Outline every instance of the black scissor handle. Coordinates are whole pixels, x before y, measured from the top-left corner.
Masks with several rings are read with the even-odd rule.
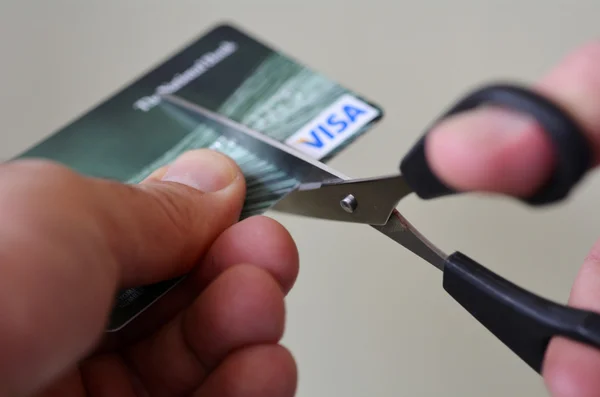
[[[443,288],[476,319],[537,372],[541,373],[548,343],[553,337],[562,336],[600,349],[600,313],[581,310],[555,303],[534,294],[506,280],[460,252],[455,252],[446,259],[443,270]],[[495,105],[526,114],[536,120],[552,144],[556,158],[554,172],[536,193],[521,200],[531,205],[545,205],[563,200],[592,166],[592,150],[583,131],[567,112],[543,96],[525,88],[507,84],[485,86],[470,93],[448,110],[434,125],[448,117],[484,105]],[[429,199],[458,193],[440,181],[430,168],[425,155],[425,145],[427,134],[426,132],[402,160],[400,169],[405,179],[419,197]]]
[[[460,252],[455,252],[446,259],[443,274],[443,287],[460,305],[533,369],[538,373],[542,372],[547,348],[551,338],[561,336],[600,349],[600,314],[558,304],[536,295],[514,284],[494,273]]]
[[[554,173],[535,194],[521,200],[532,205],[545,205],[563,200],[591,167],[593,156],[591,146],[581,128],[566,111],[545,97],[526,88],[509,84],[497,84],[483,87],[471,92],[458,102],[439,118],[436,122],[417,142],[402,160],[400,169],[407,182],[418,196],[424,200],[459,193],[440,181],[430,168],[425,155],[425,142],[428,131],[445,118],[484,105],[495,105],[523,113],[535,119],[552,143],[556,158]]]

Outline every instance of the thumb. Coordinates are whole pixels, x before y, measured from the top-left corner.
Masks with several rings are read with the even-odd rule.
[[[121,264],[121,286],[137,285],[172,277],[177,273],[189,270],[189,266],[193,265],[225,229],[238,221],[244,201],[246,189],[244,177],[238,166],[232,159],[212,150],[202,149],[184,153],[171,165],[158,170],[129,192],[124,191],[128,201],[119,206],[122,230],[116,234],[112,246]],[[118,195],[119,189],[104,189],[112,202]]]
[[[128,185],[111,181],[84,177],[64,167],[43,161],[29,160],[17,161],[0,166],[0,209],[5,216],[0,226],[0,251],[3,255],[0,283],[0,395],[18,395],[30,393],[73,366],[93,349],[103,333],[116,291],[120,288],[153,283],[181,275],[189,271],[222,232],[238,220],[245,196],[245,183],[242,173],[233,160],[209,149],[185,153],[170,166],[156,173],[139,185]]]
[[[551,143],[535,120],[523,114],[493,107],[482,108],[450,117],[433,129],[427,139],[426,155],[433,172],[448,185],[460,191],[486,191],[522,197],[535,193],[553,172],[554,157]],[[542,79],[534,88],[567,111],[583,129],[594,148],[596,165],[600,151],[600,75],[599,71],[600,45],[594,43],[583,47],[574,52]]]

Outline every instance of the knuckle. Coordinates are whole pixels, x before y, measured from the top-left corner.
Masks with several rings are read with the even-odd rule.
[[[179,189],[163,188],[165,189],[152,189],[152,195],[157,214],[167,222],[170,233],[175,233],[175,238],[182,238],[188,236],[195,231],[195,225],[198,217],[196,205],[190,205],[189,192],[182,193]]]
[[[187,255],[195,254],[195,247],[190,246],[196,242],[199,231],[196,206],[190,204],[190,198],[184,196],[184,192],[173,189],[168,186],[159,186],[115,184],[112,188],[107,187],[105,183],[113,183],[104,181],[103,187],[97,190],[99,195],[104,197],[111,205],[100,204],[100,208],[96,212],[101,211],[102,215],[97,217],[101,223],[101,228],[110,248],[120,260],[127,262],[136,262],[139,257],[153,257],[155,261],[160,257]]]

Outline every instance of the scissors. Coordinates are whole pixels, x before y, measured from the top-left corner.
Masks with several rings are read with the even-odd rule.
[[[352,179],[296,150],[280,142],[209,110],[172,95],[162,96],[167,102],[205,118],[207,122],[213,122],[222,134],[236,141],[250,151],[275,165],[300,181],[297,187],[274,204],[273,210],[314,218],[369,225],[442,271],[443,289],[497,338],[537,373],[541,373],[546,349],[551,338],[560,336],[589,345],[594,348],[600,348],[600,314],[570,307],[543,298],[518,286],[496,274],[465,254],[457,251],[448,256],[428,240],[400,214],[396,207],[402,199],[412,193],[425,200],[461,193],[445,185],[429,167],[425,154],[425,140],[428,132],[439,122],[452,115],[486,105],[500,106],[524,113],[536,120],[552,144],[556,158],[553,174],[535,194],[518,200],[529,206],[544,206],[563,201],[592,166],[592,150],[581,128],[566,111],[545,97],[519,85],[499,83],[486,85],[471,91],[450,108],[432,125],[406,154],[399,165],[400,172],[389,176],[360,179]]]

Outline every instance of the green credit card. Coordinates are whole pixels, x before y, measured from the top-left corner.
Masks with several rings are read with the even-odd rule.
[[[220,136],[219,131],[188,114],[163,104],[160,99],[160,94],[173,94],[223,115],[291,146],[323,162],[327,162],[372,127],[384,114],[379,106],[252,37],[232,25],[218,25],[114,95],[38,144],[21,154],[19,158],[33,157],[50,159],[61,163],[83,174],[130,183],[139,183],[155,170],[170,163],[184,151],[199,148],[212,148],[230,156],[239,164],[246,178],[248,187],[241,219],[265,212],[274,202],[293,189],[298,182],[270,164],[268,159],[258,158],[244,148]],[[178,279],[121,291],[117,295],[107,331],[119,330],[182,280]]]

